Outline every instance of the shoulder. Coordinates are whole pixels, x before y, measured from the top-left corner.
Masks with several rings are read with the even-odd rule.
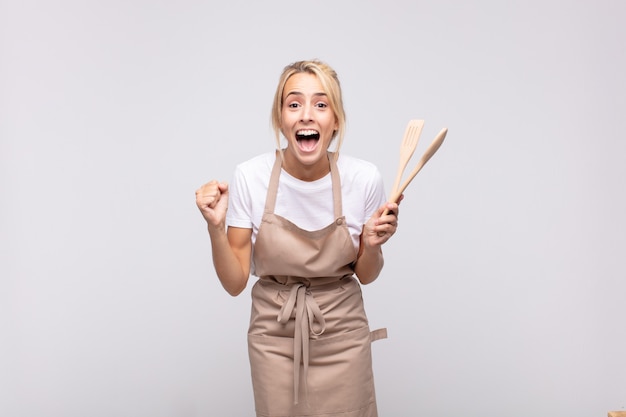
[[[377,166],[371,162],[348,155],[340,154],[337,163],[338,168],[342,176],[353,181],[363,182],[369,182],[373,181],[377,182],[382,178],[379,170]]]
[[[246,161],[239,163],[235,168],[233,176],[233,182],[254,185],[262,184],[268,181],[269,177],[270,177],[275,158],[274,152],[268,152],[254,157]]]
[[[275,157],[273,152],[267,152],[240,163],[236,165],[230,184],[230,188],[233,196],[242,195],[254,195],[265,192],[270,176]]]
[[[346,209],[351,210],[353,218],[356,219],[359,225],[357,228],[360,232],[360,227],[384,202],[386,198],[382,176],[377,166],[371,162],[347,155],[340,154],[337,163],[341,178],[342,191]]]

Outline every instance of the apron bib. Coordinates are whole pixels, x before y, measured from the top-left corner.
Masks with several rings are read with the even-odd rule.
[[[333,154],[329,154],[335,220],[325,228],[315,231],[303,230],[288,220],[274,213],[281,167],[281,153],[277,153],[268,189],[264,213],[255,244],[253,259],[259,279],[252,288],[252,307],[248,339],[250,361],[257,416],[268,417],[307,416],[330,417],[377,417],[371,358],[371,341],[386,337],[386,329],[370,332],[363,304],[360,286],[354,277],[352,265],[357,255],[342,210],[340,179]]]

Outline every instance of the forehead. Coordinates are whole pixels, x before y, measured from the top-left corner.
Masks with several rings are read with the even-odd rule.
[[[296,93],[307,94],[325,94],[322,84],[316,75],[309,73],[304,72],[300,73],[296,73],[288,78],[285,84],[283,92],[283,98],[290,94]]]

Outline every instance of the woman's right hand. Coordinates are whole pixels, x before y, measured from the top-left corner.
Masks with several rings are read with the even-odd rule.
[[[213,180],[201,186],[195,193],[196,195],[196,204],[205,219],[210,227],[220,227],[225,229],[225,221],[228,204],[228,184]]]

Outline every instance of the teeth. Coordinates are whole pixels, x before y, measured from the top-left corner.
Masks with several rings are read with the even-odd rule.
[[[306,136],[315,135],[319,133],[315,130],[309,129],[305,130],[299,130],[297,133],[297,135]]]

